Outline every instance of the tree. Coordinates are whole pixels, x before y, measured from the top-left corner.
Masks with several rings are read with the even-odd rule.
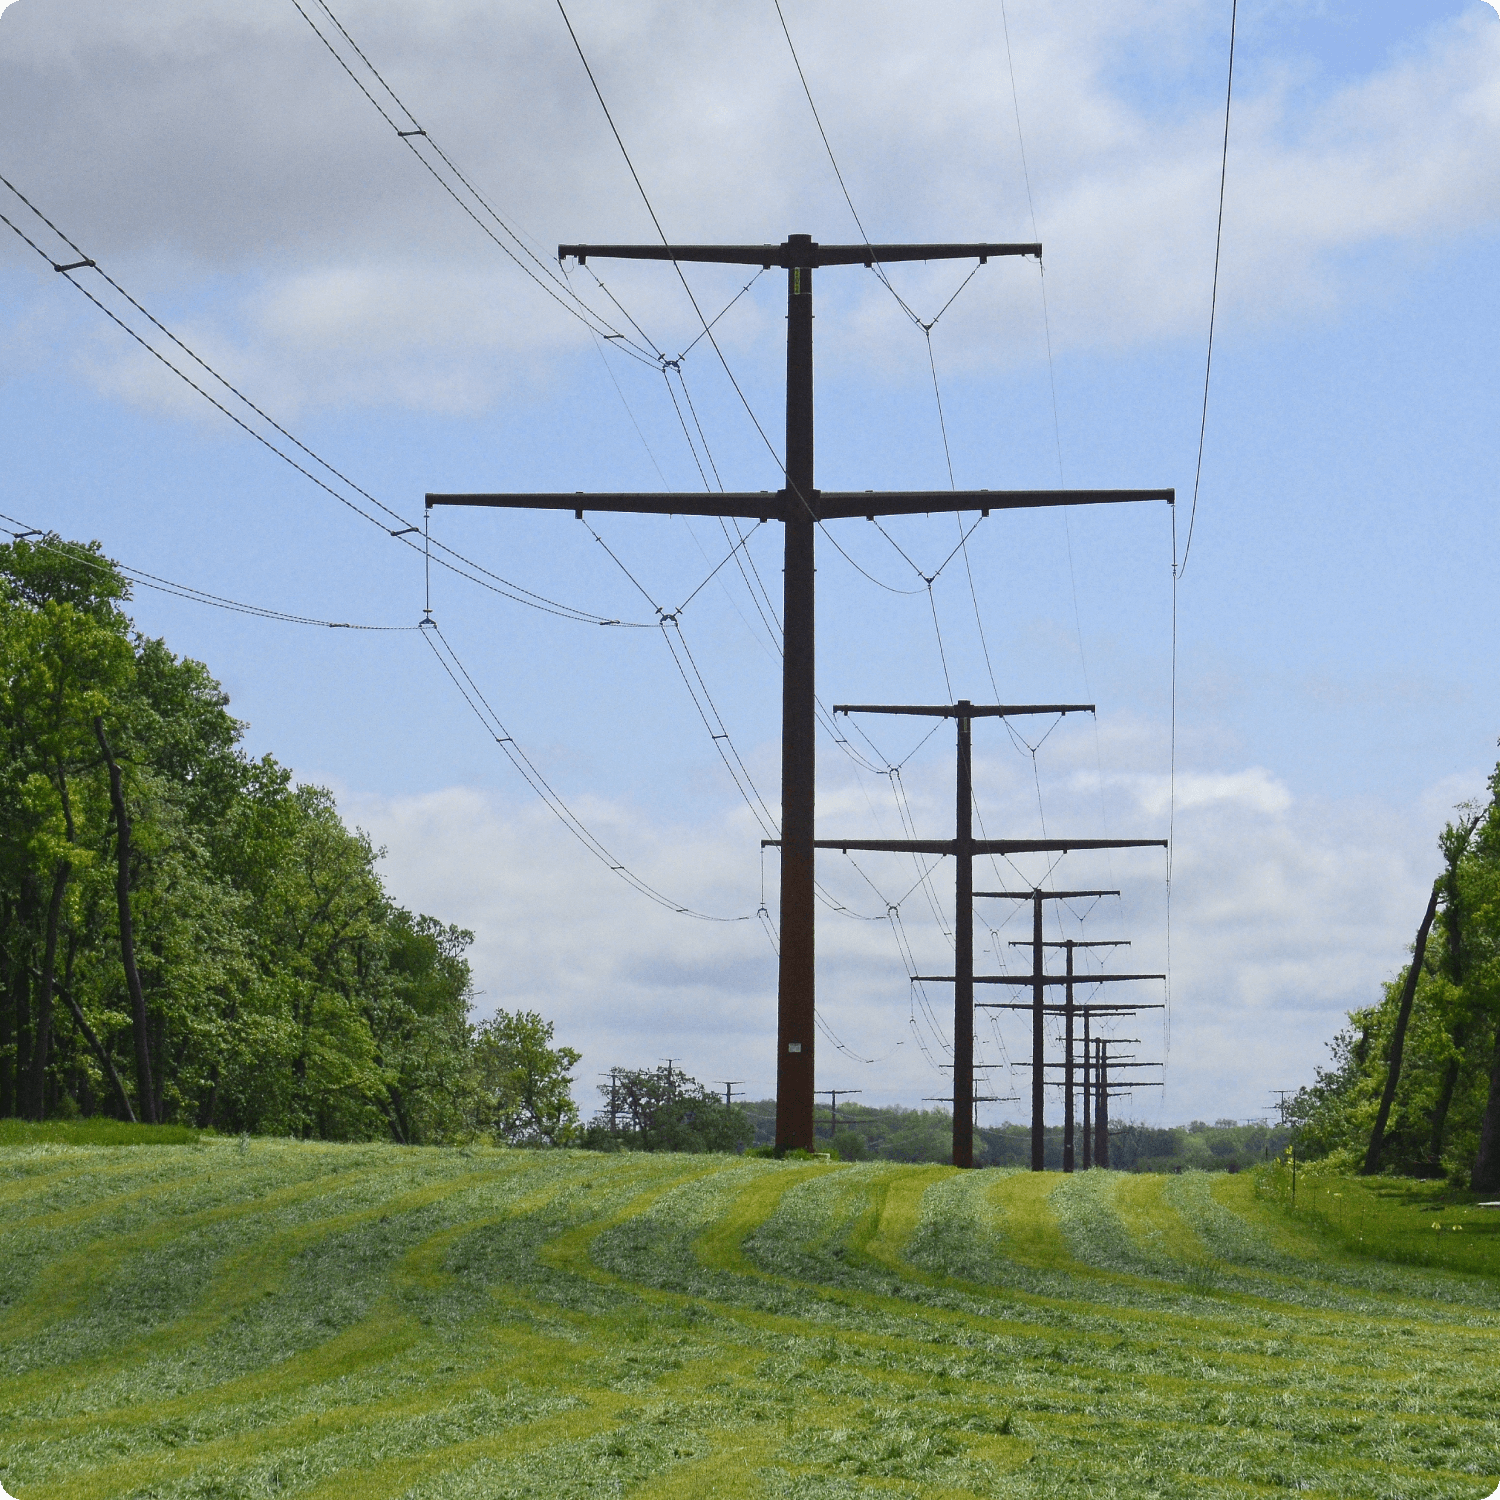
[[[559,1146],[573,1143],[578,1136],[578,1112],[571,1095],[572,1070],[582,1055],[570,1047],[552,1045],[554,1025],[535,1012],[499,1012],[474,1028],[474,1059],[486,1127],[510,1144],[521,1146]]]
[[[1333,1158],[1341,1166],[1374,1170],[1384,1161],[1405,1172],[1466,1178],[1477,1191],[1500,1191],[1500,769],[1490,777],[1488,804],[1464,804],[1439,839],[1444,862],[1410,965],[1386,986],[1381,1003],[1349,1013],[1351,1025],[1333,1040],[1334,1068],[1318,1070],[1317,1082],[1294,1098],[1289,1112],[1305,1151]]]
[[[239,748],[242,729],[208,669],[135,632],[122,607],[130,587],[99,549],[50,536],[0,547],[0,1114],[111,1111],[123,1117],[343,1139],[389,1138],[404,1142],[458,1139],[476,1128],[478,1096],[470,1047],[468,934],[400,908],[387,897],[369,839],[344,824],[328,791],[298,784],[271,756],[252,761]]]
[[[86,795],[74,784],[98,763],[91,722],[128,688],[133,661],[116,600],[125,593],[123,581],[85,548],[59,546],[51,550],[20,540],[0,549],[0,642],[4,651],[0,698],[6,768],[3,812],[4,864],[13,884],[12,910],[19,930],[9,935],[15,1057],[6,1059],[12,1097],[31,1118],[43,1119],[52,1042],[59,947],[74,953],[67,940],[69,887],[76,872],[93,862]]]
[[[1475,1011],[1483,1016],[1490,1032],[1487,1099],[1480,1123],[1471,1186],[1476,1192],[1500,1191],[1500,765],[1489,781],[1491,800],[1469,856],[1461,863],[1461,891],[1467,914],[1468,944],[1465,985]]]
[[[744,1111],[725,1102],[719,1095],[671,1066],[651,1070],[611,1069],[611,1084],[598,1086],[603,1104],[588,1132],[587,1144],[596,1149],[632,1149],[653,1152],[740,1152],[754,1137],[754,1127]]]

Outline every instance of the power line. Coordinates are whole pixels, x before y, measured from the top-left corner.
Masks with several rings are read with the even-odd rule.
[[[329,621],[246,604],[134,568],[111,558],[108,563],[49,541],[47,535],[2,512],[0,518],[21,529],[10,533],[19,540],[37,536],[43,538],[30,545],[83,564],[103,574],[115,569],[131,581],[202,604],[265,619],[324,628],[386,633],[408,633],[430,629],[442,643],[453,665],[434,647],[434,654],[473,711],[530,786],[554,814],[594,856],[638,892],[675,913],[721,923],[747,921],[748,917],[720,917],[702,913],[673,901],[621,864],[572,812],[506,730],[446,638],[430,618],[415,626],[378,626]]]
[[[554,790],[505,727],[436,623],[426,620],[422,628],[425,641],[470,708],[518,772],[554,815],[595,858],[639,893],[668,910],[703,921],[722,923],[737,923],[751,920],[750,916],[716,916],[698,911],[671,899],[625,866],[594,836]]]
[[[460,171],[385,80],[324,0],[316,2],[413,128],[404,131],[369,90],[298,1],[291,3],[341,68],[427,172],[475,224],[540,289],[593,332],[603,330],[606,337],[623,343],[632,357],[649,364],[655,352],[634,344],[579,298],[565,279],[559,279],[550,266],[533,252]],[[423,154],[418,141],[424,141],[491,220],[513,242],[526,261],[501,240]]]
[[[408,633],[421,627],[359,624],[309,617],[233,600],[187,584],[179,583],[111,559],[108,564],[78,551],[59,546],[48,540],[49,535],[5,513],[0,513],[0,521],[7,521],[19,529],[10,534],[17,540],[42,537],[29,545],[83,564],[101,573],[117,571],[132,583],[193,602],[253,617],[300,625],[374,633]]]
[[[1176,568],[1176,576],[1180,577],[1185,568],[1191,549],[1204,453],[1221,254],[1223,222],[1227,177],[1227,154],[1229,139],[1234,61],[1237,30],[1237,0],[1232,0],[1231,25],[1226,88],[1226,97],[1213,275],[1203,397],[1193,495],[1188,529],[1182,557]]]
[[[561,0],[555,1],[597,99],[654,226],[665,248],[670,249],[670,244],[616,125],[579,40]],[[753,411],[717,342],[679,263],[673,259],[672,264],[707,337],[742,405],[776,464],[785,477],[786,466]]]
[[[1181,560],[1177,554],[1175,507],[1171,527],[1172,559],[1169,791],[1169,838],[1166,885],[1166,921],[1167,971],[1171,974],[1171,904],[1175,838],[1175,799],[1178,635],[1178,591],[1191,547],[1203,464],[1221,256],[1223,222],[1227,180],[1227,157],[1231,117],[1233,73],[1237,30],[1237,0],[1232,0],[1221,167],[1210,313],[1200,431],[1189,525]],[[1171,991],[1169,979],[1167,993],[1165,1056],[1170,1057]]]
[[[24,195],[12,182],[0,175],[0,183],[79,258],[75,263],[59,263],[7,216],[0,214],[2,222],[142,349],[266,449],[341,504],[415,552],[425,556],[427,549],[409,539],[423,530],[348,477],[286,429],[193,350],[133,296]],[[75,271],[91,268],[134,309],[233,398],[329,476],[400,525],[393,528],[305,465],[203,386],[73,276]],[[435,538],[431,542],[449,556],[435,558],[439,565],[477,585],[519,604],[577,622],[624,628],[643,628],[642,622],[611,619],[556,601],[508,580]]]

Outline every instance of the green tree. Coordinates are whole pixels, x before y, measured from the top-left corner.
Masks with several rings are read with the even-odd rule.
[[[456,1139],[475,1129],[480,1105],[469,1026],[468,934],[399,908],[387,898],[369,839],[344,824],[329,792],[295,782],[273,758],[247,759],[225,693],[206,668],[135,632],[122,607],[130,587],[98,549],[49,536],[0,548],[0,1114],[110,1110],[124,1117],[337,1138]]]
[[[59,956],[68,985],[77,949],[72,937],[70,884],[96,857],[97,800],[87,784],[100,759],[91,724],[129,687],[134,662],[116,602],[126,592],[122,580],[87,549],[63,546],[50,550],[22,540],[0,548],[0,729],[4,742],[4,779],[0,786],[0,859],[6,878],[6,955],[11,1005],[6,1029],[5,1093],[12,1108],[39,1120],[46,1113],[48,1072],[52,1059]]]
[[[571,1094],[572,1072],[582,1055],[572,1048],[552,1045],[554,1025],[536,1013],[499,1011],[474,1029],[474,1059],[486,1127],[512,1146],[569,1145],[579,1137],[578,1112]]]
[[[596,1149],[629,1149],[653,1152],[739,1152],[754,1139],[754,1125],[742,1109],[726,1103],[719,1095],[669,1065],[650,1070],[612,1069],[610,1085],[598,1085],[602,1106],[589,1130],[586,1144]]]

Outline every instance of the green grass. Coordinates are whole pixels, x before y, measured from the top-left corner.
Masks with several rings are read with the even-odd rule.
[[[125,1151],[47,1129],[0,1145],[0,1480],[21,1500],[303,1496],[598,1500],[624,1496],[853,1500],[856,1496],[1202,1498],[1300,1493],[1402,1500],[1488,1496],[1500,1471],[1500,1222],[1422,1186],[1321,1181],[1290,1207],[1273,1172],[1227,1176],[1046,1175],[890,1165],[321,1145],[131,1134]]]
[[[52,1144],[110,1146],[186,1145],[198,1140],[205,1133],[187,1126],[171,1125],[160,1126],[133,1124],[107,1119],[89,1119],[35,1123],[14,1119],[0,1119],[0,1147]]]

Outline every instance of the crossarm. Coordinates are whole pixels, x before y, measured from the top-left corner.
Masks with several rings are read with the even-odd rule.
[[[1011,976],[974,976],[973,983],[1034,986],[1038,984],[1052,986],[1073,984],[1081,986],[1102,982],[1127,982],[1165,979],[1164,974],[1106,974],[1078,975],[1031,974]],[[954,982],[954,975],[914,975],[911,981],[940,982]]]
[[[1061,985],[1072,984],[1080,986],[1109,982],[1133,982],[1166,979],[1165,974],[1109,974],[1067,975],[975,976],[975,983],[1033,985],[1039,983],[1049,985]]]
[[[1095,712],[1095,706],[1078,704],[1034,705],[834,705],[834,714],[866,713],[955,718],[1007,717],[1031,715],[1065,715],[1071,712]]]
[[[1096,1002],[1075,1002],[1073,1006],[1053,1003],[1044,1004],[1042,1008],[1046,1014],[1066,1015],[1070,1009],[1075,1016],[1085,1015],[1111,1017],[1134,1015],[1137,1011],[1166,1008],[1163,1004],[1142,1004],[1127,1002],[1108,1004]],[[1019,1002],[982,1002],[982,1008],[1032,1012],[1035,1008],[1033,1001]],[[1110,1043],[1127,1039],[1109,1038]]]
[[[849,518],[997,510],[1158,501],[1175,502],[1175,488],[1150,489],[1048,490],[1003,491],[995,490],[884,492],[815,492],[811,507],[817,519],[824,521]]]
[[[810,503],[795,499],[796,513],[820,521],[866,517],[1033,508],[1156,500],[1174,501],[1175,489],[1144,490],[837,492],[813,491]],[[524,509],[624,512],[641,514],[719,516],[785,520],[790,508],[786,490],[713,494],[690,492],[604,492],[427,494],[425,504]]]
[[[1007,855],[1024,853],[1157,847],[1167,847],[1167,840],[1059,839],[1037,840],[972,840],[969,848],[974,855]],[[889,840],[823,839],[813,841],[816,848],[860,851],[949,855],[957,853],[956,840]],[[780,847],[781,840],[762,840],[762,847]]]
[[[938,260],[978,258],[982,263],[991,257],[1042,255],[1040,243],[1005,243],[833,245],[783,243],[755,245],[559,245],[558,258],[574,257],[583,265],[590,257],[601,258],[753,265],[784,268]]]
[[[729,516],[760,520],[782,520],[785,503],[782,492],[765,491],[761,492],[715,494],[686,492],[642,493],[629,492],[595,493],[427,494],[427,507],[442,505],[570,511],[581,514],[584,510],[658,515]]]

